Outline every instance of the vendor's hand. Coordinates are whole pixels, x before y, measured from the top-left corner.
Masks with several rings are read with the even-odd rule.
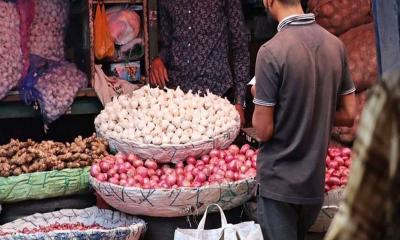
[[[241,128],[243,128],[245,124],[245,114],[244,110],[243,105],[239,104],[236,104],[235,107],[238,112],[240,116],[240,122]]]
[[[251,88],[251,93],[254,98],[256,94],[256,89],[255,85],[252,85]]]
[[[168,82],[168,75],[167,70],[164,63],[160,57],[157,57],[152,61],[150,71],[149,81],[151,85],[156,86],[163,88],[166,86],[166,82]]]

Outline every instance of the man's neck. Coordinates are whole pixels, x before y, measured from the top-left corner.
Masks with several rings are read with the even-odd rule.
[[[301,6],[302,5],[297,6],[283,9],[277,14],[277,18],[278,22],[280,22],[287,17],[293,15],[297,15],[304,14],[304,12]]]

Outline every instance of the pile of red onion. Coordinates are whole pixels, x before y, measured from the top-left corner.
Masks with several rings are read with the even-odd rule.
[[[345,187],[347,184],[349,174],[349,170],[351,163],[351,149],[347,148],[328,148],[328,154],[326,158],[326,163],[325,186],[325,191],[327,192],[334,189]]]
[[[107,156],[98,163],[92,166],[90,172],[91,176],[102,182],[107,181],[117,185],[147,189],[167,189],[183,187],[198,187],[221,183],[238,181],[244,179],[256,177],[256,151],[250,148],[247,143],[240,148],[236,145],[232,145],[227,149],[224,150],[212,149],[208,155],[204,155],[197,159],[193,157],[188,157],[185,162],[179,162],[175,165],[169,164],[158,165],[155,161],[150,159],[143,161],[133,154],[126,155],[119,153],[114,156]]]

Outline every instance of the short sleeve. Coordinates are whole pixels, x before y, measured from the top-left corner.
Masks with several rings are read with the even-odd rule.
[[[344,61],[342,72],[342,76],[340,85],[339,90],[339,95],[345,95],[350,94],[356,91],[356,90],[353,80],[352,82],[351,74],[349,69],[348,62],[346,55],[345,53],[344,55]]]
[[[257,55],[255,71],[256,85],[256,95],[253,101],[254,105],[269,106],[275,106],[277,102],[279,94],[280,83],[279,70],[279,66],[276,60],[267,48],[263,47],[259,50]]]

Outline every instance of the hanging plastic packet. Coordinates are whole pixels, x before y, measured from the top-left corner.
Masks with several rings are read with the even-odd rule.
[[[108,30],[107,16],[104,4],[97,4],[94,22],[94,47],[95,55],[96,59],[100,60],[104,58],[111,58],[114,56],[115,50],[114,42],[113,41]]]

